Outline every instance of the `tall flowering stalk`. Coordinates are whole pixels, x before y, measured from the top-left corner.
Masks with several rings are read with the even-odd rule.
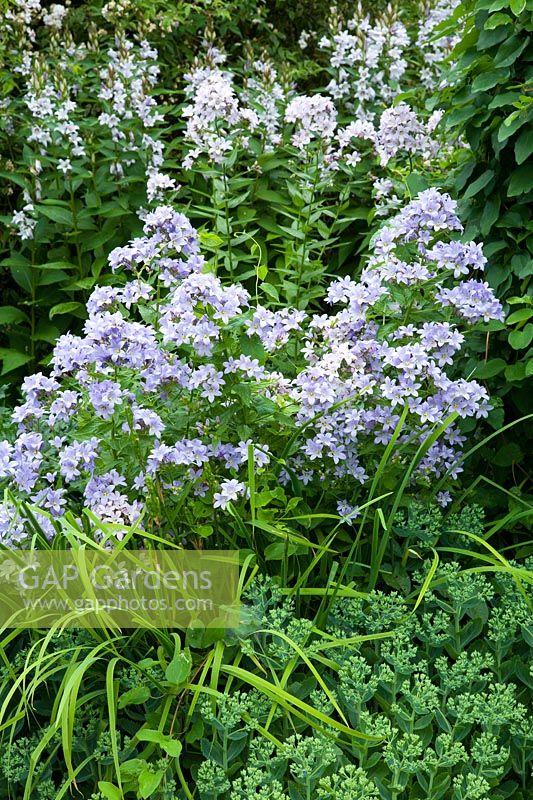
[[[224,267],[232,278],[254,275],[254,251],[262,251],[258,273],[263,280],[268,273],[272,296],[303,308],[316,301],[322,289],[327,257],[335,257],[335,246],[354,219],[367,221],[375,215],[387,215],[401,204],[406,191],[406,180],[413,171],[439,170],[453,148],[445,147],[437,128],[440,117],[438,110],[425,121],[405,102],[347,121],[339,99],[325,94],[302,94],[280,77],[270,61],[247,59],[243,74],[226,66],[226,57],[210,37],[205,43],[205,51],[185,76],[187,101],[182,113],[185,122],[182,164],[186,171],[193,215],[213,217],[215,230],[227,252]],[[206,194],[211,200],[212,210],[206,204]]]
[[[71,28],[71,7],[55,4],[42,8],[41,2],[21,2],[15,3],[0,24],[0,38],[6,62],[17,81],[1,102],[0,137],[3,195],[1,240],[7,252],[4,262],[10,277],[4,302],[21,307],[3,344],[4,374],[34,360],[74,318],[83,316],[86,297],[105,263],[108,250],[139,229],[136,212],[141,206],[159,202],[178,188],[175,180],[163,172],[164,148],[162,138],[163,116],[153,95],[159,78],[158,53],[144,38],[135,39],[119,26],[110,34],[92,24],[74,38]]]

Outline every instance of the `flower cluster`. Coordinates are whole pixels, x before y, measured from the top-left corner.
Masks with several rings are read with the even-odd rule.
[[[355,12],[343,28],[341,22],[334,15],[330,23],[331,31],[329,36],[321,37],[318,46],[329,54],[332,77],[327,87],[329,94],[352,112],[357,119],[372,121],[376,104],[390,103],[398,89],[407,65],[403,52],[409,44],[409,37],[403,23],[388,9],[372,23],[370,16],[358,2]]]
[[[235,140],[246,146],[247,142],[247,130],[254,130],[260,120],[255,112],[241,106],[232,85],[231,75],[220,70],[214,69],[199,77],[194,75],[189,87],[190,104],[183,109],[183,116],[187,118],[186,137],[194,146],[188,153],[183,164],[187,170],[201,154],[206,154],[208,158],[216,163],[222,163],[233,146]]]
[[[461,0],[437,0],[437,3],[425,2],[423,9],[423,13],[420,21],[415,44],[423,59],[423,66],[419,74],[419,80],[426,88],[431,89],[442,85],[440,75],[444,61],[460,39],[461,26],[456,23],[454,33],[437,36],[435,29],[446,20],[450,18]]]
[[[148,202],[161,201],[167,192],[178,188],[174,180],[161,172],[163,149],[159,128],[163,118],[152,95],[158,79],[157,51],[144,40],[138,43],[129,40],[122,31],[117,32],[113,46],[101,51],[99,33],[90,28],[87,41],[75,43],[68,28],[63,28],[66,11],[64,6],[54,4],[42,12],[43,24],[54,31],[49,50],[32,45],[25,50],[13,51],[14,70],[19,78],[18,91],[4,98],[2,127],[11,138],[10,150],[16,150],[18,134],[23,135],[24,182],[21,205],[12,213],[11,224],[21,240],[32,240],[39,217],[36,205],[42,198],[57,197],[58,205],[65,202],[56,189],[58,177],[64,181],[68,202],[73,203],[73,182],[91,172],[96,190],[106,191],[104,172],[109,171],[111,180],[124,177],[140,163],[145,169]],[[106,165],[96,173],[95,157],[101,149]],[[29,14],[29,7],[18,4],[27,11],[28,24],[36,24],[35,14]],[[23,118],[23,125],[15,127],[15,120]]]
[[[121,33],[116,33],[116,47],[108,50],[108,62],[99,75],[101,84],[98,95],[104,109],[98,118],[100,125],[109,129],[112,141],[118,143],[123,153],[122,157],[127,165],[129,160],[127,153],[137,154],[141,149],[149,153],[147,173],[149,178],[163,162],[162,144],[147,133],[163,121],[163,116],[157,109],[157,104],[150,92],[155,87],[159,73],[157,62],[158,52],[145,40],[137,47]],[[123,165],[118,159],[111,164],[111,172],[119,177],[123,177]]]
[[[248,496],[247,465],[251,458],[260,481],[300,485],[310,495],[324,485],[343,516],[350,520],[358,513],[351,500],[372,473],[381,450],[395,438],[393,462],[401,470],[428,435],[452,413],[462,418],[486,416],[489,406],[486,390],[474,381],[450,378],[446,372],[465,339],[456,322],[501,317],[501,307],[486,285],[468,276],[485,264],[479,245],[442,240],[443,233],[462,230],[451,198],[429,189],[403,209],[375,238],[372,255],[359,280],[338,279],[328,288],[326,301],[341,308],[336,313],[307,315],[298,309],[271,310],[252,304],[248,292],[237,284],[226,287],[205,268],[196,233],[185,216],[164,205],[144,217],[144,235],[111,252],[110,265],[123,277],[120,287],[97,287],[91,296],[83,336],[63,335],[54,349],[50,378],[38,373],[24,381],[25,402],[13,412],[19,436],[1,444],[0,472],[15,492],[60,518],[68,499],[90,508],[103,519],[127,525],[137,521],[153,507],[153,492],[167,494],[166,507],[188,495],[203,521]],[[446,473],[457,474],[462,435],[453,424],[426,452],[413,479],[422,484]],[[447,289],[455,274],[468,279]],[[404,408],[408,416],[403,427],[399,423]]]
[[[336,129],[337,113],[334,104],[329,98],[319,95],[307,96],[303,95],[295,98],[289,102],[285,111],[285,121],[295,125],[296,131],[292,137],[291,141],[294,146],[302,150],[316,137],[323,141],[330,141],[333,137]]]
[[[421,83],[427,90],[439,85],[443,62],[458,40],[458,34],[437,36],[436,27],[451,16],[458,5],[460,0],[429,0],[420,4],[418,25],[408,30],[402,20],[398,9],[390,5],[373,17],[358,3],[351,18],[342,20],[334,6],[329,21],[330,33],[319,38],[318,45],[329,57],[328,71],[332,78],[325,89],[335,101],[352,113],[356,119],[373,121],[379,108],[392,102],[395,96],[415,81],[417,86]],[[310,34],[304,31],[300,41],[301,48],[307,47]]]

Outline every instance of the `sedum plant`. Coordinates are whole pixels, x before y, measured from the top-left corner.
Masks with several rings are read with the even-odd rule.
[[[186,633],[186,647],[159,630],[118,636],[111,642],[90,631],[23,634],[26,641],[5,641],[7,660],[1,674],[3,746],[0,762],[0,797],[25,795],[32,800],[62,796],[74,782],[85,797],[112,800],[121,792],[125,800],[191,800],[246,800],[250,797],[284,800],[487,800],[527,800],[533,760],[533,732],[528,715],[533,684],[530,666],[532,653],[531,563],[501,561],[484,544],[475,552],[462,549],[462,567],[437,543],[442,559],[436,570],[422,558],[419,569],[410,571],[411,588],[404,593],[378,590],[366,594],[344,586],[337,597],[330,596],[320,622],[313,597],[306,599],[266,578],[245,581],[243,625],[207,643],[198,630]],[[11,677],[14,669],[31,683],[33,716],[31,730],[19,712],[29,700]],[[72,703],[74,720],[54,717],[45,698],[52,689],[61,703]],[[75,688],[64,676],[68,663],[79,678]],[[42,668],[34,677],[38,659]]]

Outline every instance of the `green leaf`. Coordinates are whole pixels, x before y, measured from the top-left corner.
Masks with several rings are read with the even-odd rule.
[[[167,741],[166,741],[161,745],[163,750],[171,757],[178,758],[181,754],[182,750],[182,746],[181,742],[176,739],[169,737]]]
[[[512,272],[521,279],[529,277],[533,274],[533,260],[526,252],[515,254],[511,259],[511,264]],[[526,296],[523,301],[524,303],[528,303],[528,299]]]
[[[519,363],[507,366],[505,370],[505,378],[510,382],[518,382],[522,381],[525,377],[526,371],[524,362]]]
[[[512,313],[506,320],[507,325],[512,325],[519,322],[530,319],[533,315],[533,309],[527,308],[523,308],[525,309],[520,309]]]
[[[474,377],[483,379],[490,378],[502,372],[506,366],[506,362],[500,358],[495,358],[485,363],[479,364],[476,368]]]
[[[284,195],[279,192],[272,190],[260,186],[256,191],[255,194],[258,199],[263,200],[276,205],[281,205],[285,206],[290,203],[289,197],[286,195]]]
[[[508,337],[509,344],[515,349],[523,349],[529,346],[529,345],[533,339],[533,324],[529,323],[523,328],[525,329],[512,331]]]
[[[181,653],[177,652],[167,667],[165,674],[166,680],[170,683],[176,685],[180,685],[186,681],[190,673],[192,662],[191,658],[187,651]]]
[[[286,557],[298,554],[303,554],[307,551],[305,547],[291,543],[287,543],[282,541],[283,542],[275,542],[267,546],[264,551],[264,558],[268,561],[273,561],[282,560]]]
[[[143,728],[143,731],[138,731],[135,735],[140,742],[153,742],[156,744],[160,744],[163,739],[165,738],[166,734],[159,731],[155,731],[150,728]]]
[[[60,333],[58,327],[43,319],[39,322],[32,338],[35,341],[43,341],[54,346]]]
[[[24,189],[28,189],[28,181],[26,180],[20,175],[14,172],[4,171],[0,171],[0,177],[8,180],[16,184]]]
[[[57,304],[50,309],[49,316],[50,319],[57,315],[68,314],[74,314],[83,318],[85,315],[85,306],[81,303],[73,301]]]
[[[405,181],[410,193],[413,198],[417,196],[421,192],[428,188],[428,182],[425,176],[421,175],[417,173],[413,172],[406,177]]]
[[[98,786],[99,792],[108,800],[123,800],[123,795],[120,789],[115,785],[109,782],[105,781],[99,781]]]
[[[156,791],[160,784],[165,773],[164,770],[159,770],[155,772],[152,772],[147,769],[140,773],[138,780],[140,797],[144,799],[149,797]]]
[[[515,62],[527,45],[529,40],[525,34],[521,36],[516,34],[501,44],[494,59],[494,67],[501,68],[509,66]]]
[[[511,18],[507,14],[503,13],[495,13],[488,17],[483,28],[491,30],[496,28],[503,24],[511,23]]]
[[[161,746],[169,741],[171,737],[158,730],[152,729],[143,729],[137,732],[136,737],[139,741],[146,742],[155,743]]]
[[[279,293],[276,287],[269,283],[262,282],[259,287],[270,297],[276,301],[280,300],[279,299]]]
[[[2,365],[1,375],[5,375],[31,361],[31,356],[13,349],[4,348],[0,348],[0,361]]]
[[[46,270],[39,275],[38,282],[38,286],[45,286],[54,284],[69,280],[70,278],[67,273],[62,270]]]
[[[511,197],[528,192],[533,188],[533,173],[529,164],[524,164],[512,172],[507,192],[507,196]]]
[[[145,703],[152,696],[149,687],[145,686],[138,686],[127,691],[121,695],[118,701],[118,708],[121,709],[129,705],[137,705]]]
[[[73,226],[73,218],[72,213],[69,209],[59,206],[49,206],[42,204],[36,205],[36,210],[46,217],[57,223],[71,227]]]
[[[0,263],[3,266],[18,267],[22,267],[31,266],[31,261],[20,253],[15,252],[8,257],[2,260]]]
[[[30,266],[11,266],[10,272],[14,280],[23,290],[29,294],[33,293],[34,287],[32,281],[32,274],[34,277],[35,274]]]
[[[510,8],[514,15],[519,16],[523,12],[526,7],[526,0],[510,0]]]
[[[498,70],[494,70],[483,72],[476,77],[472,83],[472,91],[475,92],[486,91],[492,88],[499,83],[501,83],[509,77],[509,69],[500,69]]]
[[[497,136],[498,142],[502,142],[516,133],[526,122],[526,118],[521,110],[516,110],[508,115],[500,125],[499,127]]]
[[[522,460],[523,454],[518,444],[514,442],[511,442],[501,447],[493,457],[492,462],[498,466],[506,467],[511,465],[516,462]]]
[[[120,764],[120,776],[123,781],[130,781],[136,778],[146,767],[146,761],[139,758],[133,758]]]
[[[268,269],[266,265],[262,264],[260,264],[257,268],[257,276],[260,281],[263,281],[266,277],[268,273]]]
[[[50,270],[59,269],[64,270],[71,269],[78,269],[77,265],[70,262],[64,261],[56,261],[52,262],[46,262],[48,263],[38,265],[37,268],[43,270]]]
[[[20,322],[25,322],[29,323],[29,317],[21,310],[13,306],[4,306],[0,308],[0,325],[5,325]]]
[[[464,200],[474,196],[490,183],[494,176],[494,171],[490,169],[483,173],[472,183],[468,186],[463,196]]]
[[[496,195],[495,196],[487,198],[484,207],[480,222],[480,229],[483,236],[487,236],[495,222],[498,220],[501,206],[500,196]]]
[[[499,108],[506,105],[512,105],[519,100],[520,96],[520,92],[516,91],[499,92],[491,101],[487,107],[491,109],[495,108]]]
[[[211,232],[199,231],[199,239],[202,245],[207,247],[216,249],[220,247],[223,243],[223,239],[216,234]]]
[[[515,158],[518,165],[522,164],[530,156],[533,151],[533,129],[528,126],[520,135],[515,143]]]

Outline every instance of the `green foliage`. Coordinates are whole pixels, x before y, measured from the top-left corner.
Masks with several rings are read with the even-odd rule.
[[[95,631],[27,633],[4,637],[1,693],[4,746],[0,767],[0,797],[23,796],[32,800],[65,797],[74,781],[84,797],[168,800],[199,799],[357,800],[406,798],[414,800],[525,799],[533,760],[533,732],[528,715],[533,689],[530,667],[533,643],[533,617],[530,594],[533,575],[530,564],[494,559],[485,547],[462,556],[464,567],[448,559],[442,524],[416,514],[415,519],[435,532],[433,540],[443,560],[436,570],[422,557],[418,568],[405,571],[405,591],[359,593],[345,585],[318,613],[314,595],[289,596],[276,580],[247,576],[243,598],[243,624],[237,630],[188,633],[170,638],[164,630],[109,637]],[[474,513],[472,530],[478,530],[477,510],[463,510],[462,523]],[[173,665],[183,656],[189,665],[177,675]],[[29,702],[32,706],[31,729],[25,720]]]
[[[460,200],[460,212],[466,223],[465,237],[480,236],[484,241],[484,252],[488,256],[487,279],[500,298],[507,301],[509,314],[505,325],[495,324],[486,342],[480,342],[476,368],[478,377],[485,379],[491,390],[503,397],[507,420],[516,419],[531,410],[531,391],[528,385],[533,374],[532,347],[533,327],[530,321],[532,296],[531,284],[533,247],[531,208],[533,189],[532,143],[533,139],[532,56],[533,4],[528,0],[476,0],[462,3],[462,9],[466,16],[462,38],[452,55],[447,79],[449,84],[437,101],[448,109],[445,122],[451,133],[464,135],[469,147],[464,152],[452,189]],[[528,427],[518,429],[521,441],[511,461],[524,467],[528,449]]]
[[[92,287],[118,282],[107,269],[108,252],[140,233],[139,209],[150,205],[146,183],[152,162],[139,118],[121,119],[120,130],[133,149],[124,151],[98,118],[110,108],[101,91],[100,71],[109,68],[108,49],[132,47],[138,57],[142,39],[156,47],[161,74],[152,86],[144,75],[143,90],[166,117],[149,128],[166,173],[185,186],[164,198],[195,220],[210,269],[229,283],[239,278],[265,307],[322,308],[323,284],[333,276],[356,276],[384,215],[428,186],[440,186],[459,199],[466,240],[484,241],[488,281],[506,305],[506,323],[489,323],[471,339],[458,373],[487,383],[494,407],[486,421],[491,433],[483,442],[467,420],[460,426],[470,458],[452,503],[445,511],[428,501],[446,485],[447,475],[418,489],[411,478],[423,449],[403,459],[368,445],[369,483],[355,498],[357,519],[339,514],[327,472],[318,492],[291,475],[286,487],[278,484],[284,458],[268,469],[254,469],[253,447],[245,466],[250,494],[231,504],[224,524],[209,499],[185,489],[165,504],[161,488],[149,480],[148,526],[112,525],[81,511],[58,522],[6,495],[7,518],[20,515],[33,547],[49,547],[46,532],[57,531],[53,546],[76,547],[95,538],[116,549],[160,543],[165,525],[200,549],[208,536],[218,546],[241,547],[243,602],[239,629],[139,630],[3,630],[0,634],[0,800],[145,800],[530,800],[533,775],[533,646],[531,510],[527,467],[529,424],[514,424],[530,409],[533,327],[531,198],[533,141],[531,84],[533,0],[465,0],[420,48],[415,42],[419,23],[431,4],[415,0],[395,5],[307,0],[71,0],[64,37],[36,17],[32,26],[8,22],[10,13],[26,4],[0,0],[0,157],[1,381],[17,386],[23,374],[45,364],[59,333],[80,330]],[[224,163],[203,156],[185,170],[184,72],[211,64],[212,46],[224,50],[238,100],[261,112],[261,93],[253,94],[254,60],[266,62],[285,95],[279,106],[281,117],[291,92],[327,94],[326,83],[340,76],[318,41],[346,28],[353,14],[381,19],[386,33],[398,18],[411,33],[403,95],[377,95],[372,114],[401,101],[412,105],[424,126],[433,107],[446,110],[430,155],[399,151],[384,165],[367,140],[356,140],[360,157],[327,173],[330,141],[312,141],[303,154],[291,143],[296,127],[283,122],[280,143],[271,149],[254,133],[251,148],[236,137]],[[245,441],[257,430],[290,453],[298,444],[288,412],[235,378],[230,387],[233,406],[214,404],[213,442],[234,431]],[[29,88],[36,95],[77,100],[71,122],[77,125],[87,153],[68,170],[69,149],[60,135],[41,156],[25,96]],[[219,346],[268,363],[272,360],[257,340],[238,336],[235,327]],[[113,435],[103,435],[102,451],[109,467],[139,464],[139,451],[114,448]],[[173,397],[172,433],[177,437],[185,417],[197,423],[200,403]],[[460,33],[443,89],[433,92],[446,49],[435,42]],[[396,306],[420,317],[426,297],[399,287]],[[357,89],[336,104],[340,128],[353,121]],[[8,430],[11,397],[5,385],[0,387],[0,429]],[[106,426],[86,409],[76,419],[87,434]],[[14,220],[21,211],[35,228],[31,239],[17,236]],[[29,52],[37,66],[30,81],[21,69]],[[348,67],[349,86],[357,86],[361,67]],[[293,371],[299,344],[280,366]],[[304,28],[309,37],[304,51],[297,43]],[[361,38],[366,21],[351,28]]]

